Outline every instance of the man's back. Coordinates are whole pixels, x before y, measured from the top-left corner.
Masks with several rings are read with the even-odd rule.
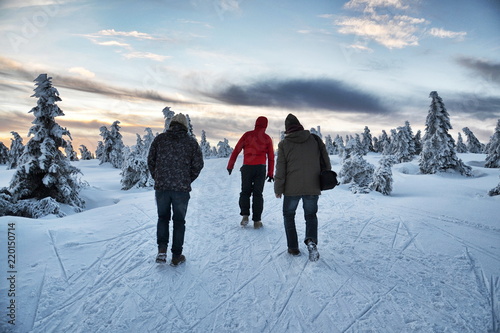
[[[169,130],[157,136],[152,143],[148,157],[148,166],[155,181],[155,190],[169,190],[185,192],[191,191],[191,184],[198,176],[204,164],[201,150],[196,140],[189,136],[185,130],[176,126],[172,126]]]

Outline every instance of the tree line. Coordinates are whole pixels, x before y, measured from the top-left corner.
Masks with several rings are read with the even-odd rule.
[[[459,132],[457,143],[448,132],[451,128],[449,116],[443,101],[434,90],[429,96],[432,100],[430,105],[423,138],[420,131],[414,135],[410,124],[407,120],[404,125],[390,130],[389,136],[384,129],[379,137],[373,137],[367,125],[362,134],[347,135],[345,139],[338,135],[334,139],[329,135],[325,135],[325,145],[330,155],[339,155],[341,162],[339,177],[342,184],[347,184],[353,193],[367,193],[373,190],[388,196],[393,191],[392,166],[418,158],[420,173],[455,172],[465,176],[472,176],[471,168],[462,162],[456,153],[486,153],[485,168],[500,168],[500,118],[489,142],[484,146],[468,127],[462,129],[467,139],[465,144]],[[8,169],[16,169],[9,186],[0,189],[0,216],[12,215],[38,218],[50,214],[64,216],[59,204],[68,204],[77,212],[84,209],[85,203],[78,193],[88,184],[80,178],[81,171],[70,162],[79,160],[71,143],[72,139],[69,130],[58,125],[54,118],[65,115],[55,102],[62,101],[48,74],[40,74],[35,80],[34,97],[38,98],[37,105],[29,111],[35,118],[28,133],[29,141],[24,147],[19,133],[11,132],[13,136],[10,149],[0,142],[0,164],[6,164]],[[97,158],[101,164],[108,163],[120,170],[122,190],[144,187],[152,187],[154,183],[147,166],[147,155],[155,134],[147,127],[143,136],[136,134],[136,144],[131,147],[124,145],[118,119],[109,128],[102,126],[99,133],[102,138],[98,143],[95,155],[82,144],[79,149],[81,159],[87,160]],[[221,158],[230,156],[232,150],[227,139],[222,140],[213,148],[206,139],[206,133],[202,129],[200,145],[204,158]],[[162,110],[165,121],[164,132],[168,129],[175,112],[168,106]],[[363,158],[370,152],[382,154],[377,168]],[[189,116],[187,116],[189,135],[196,139]],[[489,191],[489,195],[500,195],[500,184]],[[311,133],[323,137],[319,127],[310,129]]]

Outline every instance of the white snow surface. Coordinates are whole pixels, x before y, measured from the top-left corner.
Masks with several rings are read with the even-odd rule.
[[[120,170],[94,160],[73,162],[83,173],[90,186],[82,192],[87,204],[86,211],[59,218],[51,216],[40,219],[0,217],[0,266],[0,332],[382,332],[491,332],[499,330],[500,272],[500,196],[490,197],[486,193],[499,183],[500,169],[484,169],[485,154],[457,154],[473,169],[474,177],[465,177],[451,173],[424,175],[418,173],[418,160],[393,166],[394,189],[389,197],[376,192],[353,195],[345,184],[324,193],[319,198],[319,262],[309,262],[305,244],[301,244],[301,257],[288,255],[282,215],[282,199],[275,199],[272,183],[266,183],[264,193],[263,229],[241,228],[238,204],[240,177],[238,172],[228,175],[226,169],[227,159],[208,159],[199,177],[193,184],[187,217],[184,251],[188,261],[177,267],[156,263],[156,208],[153,189],[120,191]],[[12,287],[8,264],[7,233],[9,224],[14,224],[15,242],[15,297],[5,297]],[[305,227],[302,208],[299,204],[296,219],[299,238],[303,239]],[[0,186],[7,186],[14,170],[0,170]],[[8,323],[9,301],[15,299],[15,326]],[[376,166],[381,155],[369,154],[366,159]],[[333,168],[337,173],[340,169],[338,156],[331,156]]]

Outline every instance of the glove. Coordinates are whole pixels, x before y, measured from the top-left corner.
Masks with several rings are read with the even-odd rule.
[[[272,176],[268,176],[267,179],[268,182],[274,182],[274,178]]]
[[[229,174],[230,176],[232,172],[232,169],[227,169],[227,170]]]

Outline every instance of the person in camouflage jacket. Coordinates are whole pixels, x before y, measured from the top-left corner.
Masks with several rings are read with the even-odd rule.
[[[188,125],[186,117],[181,113],[175,115],[172,119],[169,129],[155,138],[151,145],[148,156],[148,168],[155,183],[154,188],[158,214],[157,233],[158,254],[156,261],[160,263],[166,262],[166,254],[169,238],[169,223],[171,216],[173,221],[172,254],[171,264],[175,266],[185,261],[185,257],[182,253],[185,233],[185,218],[187,211],[188,202],[190,198],[191,184],[199,175],[204,165],[202,153],[197,141],[188,134]]]

